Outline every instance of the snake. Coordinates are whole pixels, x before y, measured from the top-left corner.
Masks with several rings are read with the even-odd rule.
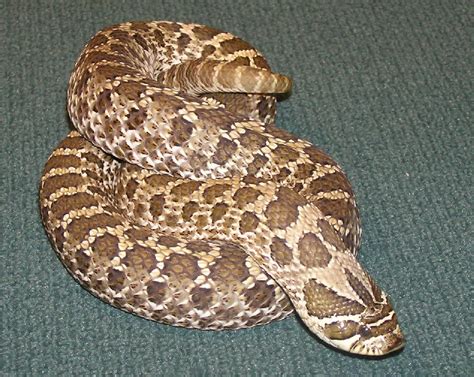
[[[74,128],[50,155],[41,177],[39,197],[41,218],[47,234],[61,262],[76,281],[93,295],[113,306],[147,319],[174,326],[207,330],[242,329],[280,320],[295,312],[305,326],[325,344],[353,354],[379,356],[401,349],[405,343],[396,314],[389,298],[357,260],[361,234],[360,217],[351,185],[341,167],[323,151],[275,125],[276,103],[291,92],[292,82],[287,76],[273,72],[264,56],[249,43],[229,33],[203,25],[163,21],[122,23],[104,28],[89,40],[75,64],[68,84],[67,109]]]

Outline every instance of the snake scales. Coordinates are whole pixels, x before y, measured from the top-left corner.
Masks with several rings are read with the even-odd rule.
[[[328,156],[310,144],[274,126],[276,96],[290,91],[291,81],[286,77],[272,72],[263,56],[248,43],[230,34],[201,25],[166,22],[133,23],[112,26],[101,31],[89,41],[75,65],[68,87],[68,111],[76,129],[52,153],[45,167],[40,186],[40,204],[43,223],[59,257],[72,276],[94,295],[117,307],[149,319],[178,326],[206,329],[230,329],[250,327],[286,317],[294,309],[310,330],[327,343],[346,351],[368,355],[386,354],[402,347],[404,340],[389,300],[356,260],[360,237],[359,217],[350,184],[338,165]]]

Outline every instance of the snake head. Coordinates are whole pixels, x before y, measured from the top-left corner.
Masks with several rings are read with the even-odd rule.
[[[324,336],[329,343],[342,350],[352,353],[367,356],[380,356],[388,354],[398,350],[404,347],[405,341],[398,322],[397,317],[389,300],[385,293],[380,292],[380,302],[376,302],[369,304],[360,315],[352,315],[342,319],[326,324],[323,329]]]
[[[341,350],[367,356],[382,356],[402,348],[405,342],[397,318],[396,314],[388,297],[378,286],[353,255],[346,253],[339,253],[333,258],[331,266],[333,270],[330,274],[323,270],[321,274],[316,279],[308,281],[303,290],[306,311],[302,311],[302,318],[311,330],[324,341]]]

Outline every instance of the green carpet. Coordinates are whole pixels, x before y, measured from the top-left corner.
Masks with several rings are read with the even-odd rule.
[[[0,116],[2,131],[0,150],[1,191],[1,313],[2,317],[0,375],[115,375],[216,376],[473,375],[472,285],[474,155],[473,91],[473,5],[468,1],[329,1],[210,0],[206,1],[14,1],[0,0],[1,49]],[[362,261],[383,288],[391,295],[407,340],[405,351],[379,361],[348,356],[322,345],[295,317],[260,328],[222,333],[185,330],[157,324],[119,311],[92,297],[69,276],[56,257],[44,233],[38,212],[37,193],[41,171],[49,153],[70,128],[65,108],[66,87],[71,68],[84,43],[100,28],[124,20],[167,19],[202,23],[230,31],[250,41],[265,53],[275,70],[292,76],[295,82],[293,95],[279,106],[278,125],[320,146],[341,163],[354,185],[363,220]]]

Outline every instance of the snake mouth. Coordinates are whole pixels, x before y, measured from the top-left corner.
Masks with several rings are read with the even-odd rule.
[[[347,350],[350,352],[356,354],[367,356],[383,356],[397,351],[401,349],[405,346],[405,340],[403,335],[399,326],[398,326],[390,333],[368,338],[369,339],[359,339]]]

